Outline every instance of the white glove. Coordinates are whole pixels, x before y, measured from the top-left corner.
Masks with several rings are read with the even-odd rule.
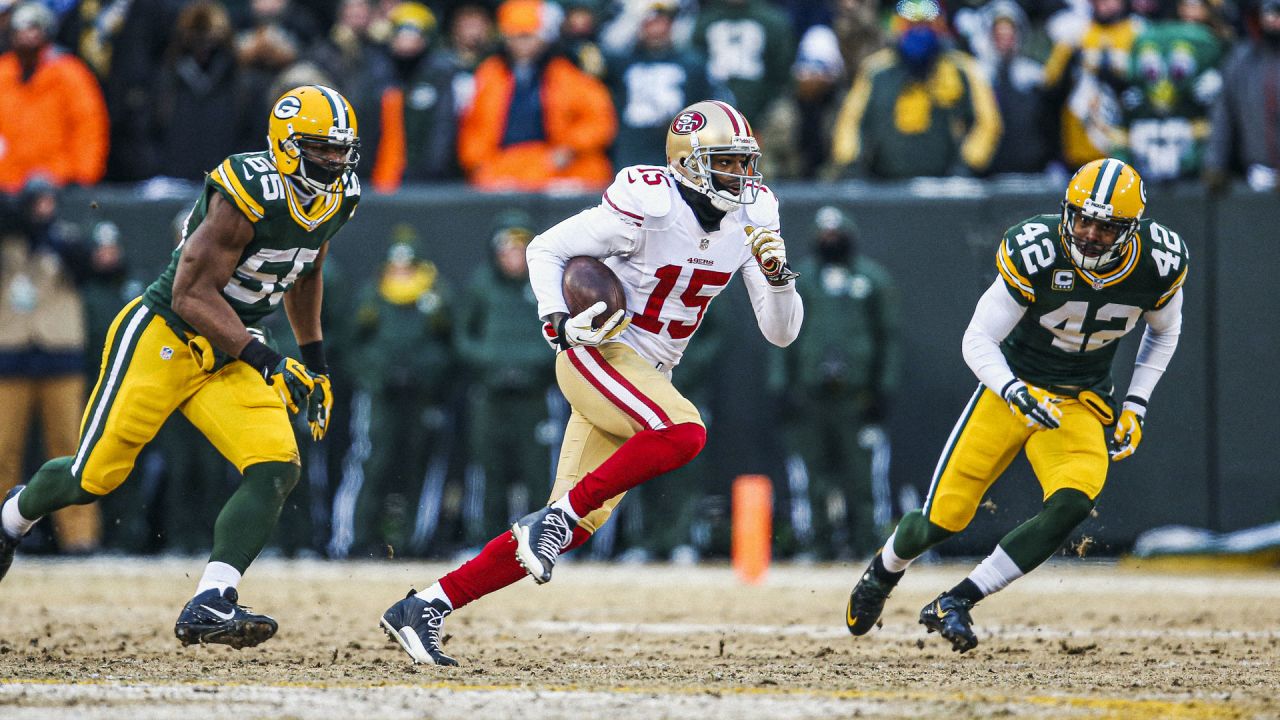
[[[787,266],[785,246],[782,238],[773,231],[764,227],[755,228],[747,225],[744,229],[747,234],[746,244],[750,249],[767,281],[774,285],[783,285],[799,276]]]
[[[607,307],[605,302],[599,301],[576,315],[565,320],[559,334],[561,343],[564,347],[583,346],[597,346],[612,340],[624,331],[631,321],[623,309],[619,309],[598,328],[592,328],[594,319],[605,311]]]

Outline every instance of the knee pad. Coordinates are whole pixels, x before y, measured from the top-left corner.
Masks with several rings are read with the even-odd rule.
[[[678,467],[690,462],[704,448],[706,441],[706,430],[702,425],[695,423],[682,423],[661,430],[663,437],[671,443],[674,453],[673,459],[679,462]]]
[[[261,491],[274,496],[279,502],[283,502],[298,482],[300,475],[300,466],[292,463],[276,462],[269,462],[256,464],[244,469],[243,484],[256,486]]]
[[[1045,500],[1040,516],[1044,519],[1046,526],[1056,529],[1064,536],[1089,517],[1096,503],[1082,492],[1076,489],[1066,488],[1057,491]]]

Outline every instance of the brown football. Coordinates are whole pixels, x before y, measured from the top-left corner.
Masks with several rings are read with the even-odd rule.
[[[562,283],[562,295],[572,315],[576,315],[599,301],[606,302],[606,310],[594,319],[593,326],[598,328],[615,312],[626,307],[625,292],[620,281],[610,268],[598,259],[587,256],[575,256],[566,263]]]

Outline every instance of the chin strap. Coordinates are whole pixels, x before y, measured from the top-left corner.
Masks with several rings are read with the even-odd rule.
[[[672,170],[678,182],[693,191],[707,198],[715,209],[727,213],[742,205],[726,199],[704,186],[693,181],[673,165]]]

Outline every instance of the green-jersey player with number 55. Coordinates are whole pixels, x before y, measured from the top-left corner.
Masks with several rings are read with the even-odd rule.
[[[1131,166],[1111,158],[1089,162],[1070,179],[1061,214],[1036,215],[1008,229],[996,254],[997,279],[980,299],[963,341],[963,358],[981,382],[944,447],[923,507],[905,515],[850,594],[845,623],[853,635],[864,635],[876,625],[888,596],[914,558],[968,526],[986,491],[1023,449],[1043,489],[1043,510],[1005,536],[967,578],[921,609],[920,623],[949,641],[955,651],[965,652],[977,645],[970,612],[972,606],[1048,560],[1090,513],[1105,482],[1109,464],[1131,456],[1139,445],[1148,399],[1177,347],[1189,254],[1177,233],[1143,216],[1146,200],[1141,178]],[[1141,318],[1146,324],[1129,388],[1121,401],[1114,397],[1111,368],[1118,340],[1133,330]]]
[[[186,221],[183,238],[162,275],[119,313],[108,332],[100,373],[83,418],[77,454],[48,461],[27,484],[10,491],[0,511],[0,579],[9,568],[17,545],[38,519],[65,506],[91,503],[118,487],[130,473],[138,455],[174,411],[180,411],[244,476],[215,521],[212,554],[194,595],[179,616],[174,632],[183,644],[220,643],[238,648],[256,645],[275,634],[277,621],[239,606],[237,584],[269,537],[288,494],[298,479],[300,459],[288,413],[305,411],[315,440],[325,435],[332,402],[320,325],[322,266],[330,240],[352,216],[361,193],[354,172],[359,144],[355,114],[345,98],[330,88],[311,84],[287,91],[273,106],[268,121],[268,149],[231,156],[208,174],[202,191]],[[255,337],[248,329],[283,303],[300,349],[300,359],[283,357]]]

